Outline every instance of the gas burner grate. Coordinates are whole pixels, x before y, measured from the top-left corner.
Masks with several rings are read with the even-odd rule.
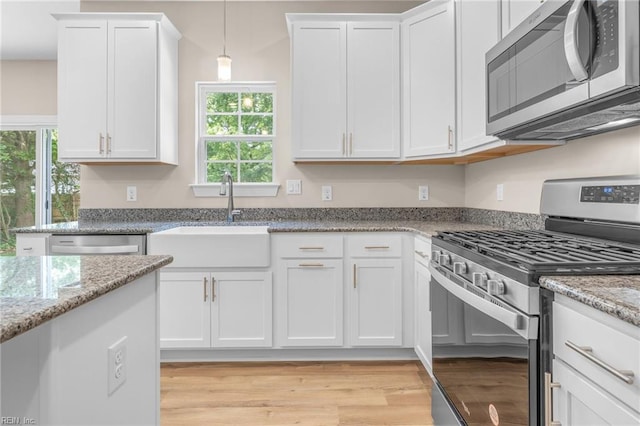
[[[575,272],[610,273],[631,272],[640,273],[640,245],[625,244],[549,231],[461,231],[459,232],[439,232],[436,238],[506,263],[512,264],[529,271],[554,271],[561,270]]]

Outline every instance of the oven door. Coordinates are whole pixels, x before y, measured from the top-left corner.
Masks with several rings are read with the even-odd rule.
[[[432,276],[431,285],[433,372],[436,379],[436,386],[432,400],[432,412],[435,424],[442,425],[460,424],[475,425],[537,425],[539,413],[538,340],[538,318],[521,313],[445,269],[432,264],[430,270]]]

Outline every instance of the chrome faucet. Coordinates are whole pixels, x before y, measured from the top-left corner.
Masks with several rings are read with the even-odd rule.
[[[220,191],[220,195],[227,195],[226,192],[227,184],[229,188],[228,201],[227,222],[234,222],[235,216],[240,215],[242,211],[234,209],[233,192],[233,184],[232,175],[227,171],[225,171],[222,178]]]

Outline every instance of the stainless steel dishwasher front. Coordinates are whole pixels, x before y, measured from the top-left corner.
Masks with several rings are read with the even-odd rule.
[[[48,240],[48,255],[139,255],[146,254],[146,235],[106,234],[76,235],[66,235],[61,234],[50,236]]]

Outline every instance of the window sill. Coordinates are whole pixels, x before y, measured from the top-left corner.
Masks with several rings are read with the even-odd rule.
[[[273,197],[277,196],[280,185],[276,183],[233,183],[234,197]],[[194,193],[195,197],[225,197],[228,195],[220,195],[221,184],[217,183],[210,183],[206,184],[193,184],[189,185]]]

